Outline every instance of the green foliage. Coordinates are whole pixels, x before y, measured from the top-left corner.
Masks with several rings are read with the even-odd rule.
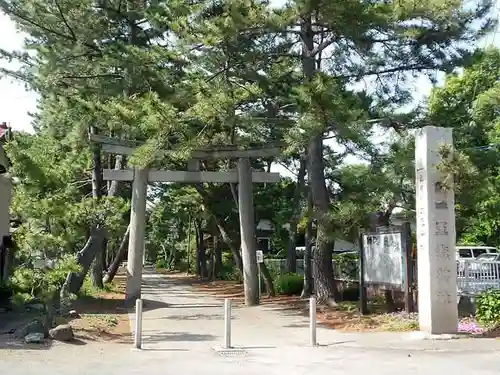
[[[160,258],[156,260],[156,268],[159,269],[169,269],[169,265],[167,261],[163,258]]]
[[[243,282],[243,276],[240,270],[239,269],[232,266],[223,265],[222,269],[220,271],[216,277],[220,280]]]
[[[339,270],[340,274],[336,274],[335,277],[341,279],[350,280],[354,280],[358,279],[359,275],[359,257],[357,253],[344,253],[340,254],[334,255],[333,260],[336,266],[336,269]]]
[[[293,295],[298,295],[302,292],[303,286],[303,277],[299,275],[292,273],[288,273],[274,278],[274,285],[275,289],[278,294]]]
[[[464,47],[493,27],[488,15],[493,3],[487,0],[474,7],[464,7],[461,0],[414,2],[295,0],[276,4],[265,1],[182,1],[126,2],[111,0],[104,2],[59,0],[56,5],[42,0],[0,0],[0,8],[14,20],[19,30],[27,35],[24,52],[1,50],[0,55],[21,63],[19,71],[0,70],[4,74],[23,80],[28,87],[41,94],[35,124],[36,135],[19,135],[8,149],[13,174],[22,182],[14,189],[13,212],[23,223],[16,236],[23,262],[37,252],[56,260],[72,254],[85,243],[90,225],[106,226],[109,245],[116,245],[126,223],[127,201],[95,198],[107,192],[91,190],[92,150],[86,136],[90,125],[101,134],[145,142],[122,168],[135,165],[181,169],[193,148],[282,144],[285,151],[278,160],[292,168],[297,155],[313,144],[317,151],[309,155],[311,165],[326,167],[308,171],[311,191],[328,193],[314,197],[318,251],[331,251],[331,243],[338,235],[352,239],[370,211],[385,210],[390,214],[395,207],[413,208],[411,148],[403,135],[387,150],[379,151],[370,140],[375,124],[367,119],[391,117],[412,99],[405,79],[416,72],[442,70],[450,72],[469,55]],[[173,184],[154,185],[148,235],[151,248],[173,267],[182,267],[187,256],[188,233],[194,237],[194,222],[201,241],[204,233],[225,232],[225,240],[237,248],[238,216],[233,199],[234,187],[227,184],[202,184],[188,188]],[[284,179],[281,183],[255,187],[256,217],[270,219],[277,229],[272,240],[276,251],[286,251],[287,239],[283,225],[290,221],[294,183]],[[455,104],[456,129],[470,129],[469,119],[489,127],[468,133],[473,139],[479,134],[489,141],[496,138],[494,111],[498,96],[498,79],[490,72],[483,83],[489,86],[477,102],[480,109],[471,115],[460,100],[440,102]],[[461,225],[469,231],[476,225],[478,238],[497,238],[498,196],[495,171],[479,196],[484,215],[465,215],[473,219]],[[204,161],[201,168],[208,171],[234,169],[233,161]],[[449,121],[444,106],[430,102],[429,118]],[[370,166],[341,167],[348,157],[355,154],[370,160]],[[340,147],[325,150],[320,137],[331,136]],[[253,169],[266,170],[272,160],[253,160]],[[24,268],[33,277],[34,291],[41,283],[37,272]],[[464,213],[476,213],[464,201],[459,200]],[[121,186],[117,196],[130,197],[129,189]],[[467,85],[468,103],[476,99]],[[353,89],[369,83],[370,89]],[[465,114],[466,124],[457,117]]]
[[[369,215],[375,212],[381,212],[391,214],[396,207],[409,211],[414,210],[414,151],[413,138],[403,134],[394,136],[389,142],[389,146],[387,152],[378,152],[369,164],[353,164],[339,167],[336,160],[332,157],[326,159],[327,163],[326,168],[328,178],[334,181],[330,188],[337,198],[337,202],[334,207],[333,214],[338,225],[337,232],[340,237],[354,242],[358,241],[359,228],[366,228],[369,224]]]
[[[500,322],[500,290],[496,289],[490,289],[480,294],[476,299],[476,317],[479,322],[486,325],[498,325]]]
[[[59,259],[53,266],[41,269],[33,268],[27,265],[17,268],[11,278],[12,282],[21,293],[29,293],[31,296],[43,299],[45,301],[49,301],[57,291],[59,291],[64,283],[69,272],[80,272],[80,268],[76,262],[75,258],[68,254]]]
[[[157,198],[157,202],[152,209],[149,217],[148,228],[148,238],[149,242],[148,246],[151,252],[156,254],[157,261],[162,262],[162,268],[168,268],[171,266],[176,269],[182,268],[187,270],[187,265],[181,265],[180,262],[187,259],[187,250],[189,246],[191,250],[190,257],[194,259],[195,240],[194,231],[194,218],[202,216],[200,197],[193,187],[184,185],[176,188],[171,188],[164,190],[159,188],[154,191]]]
[[[64,262],[66,254],[75,254],[84,244],[87,238],[89,228],[95,225],[104,226],[108,231],[108,241],[110,245],[119,241],[113,234],[121,232],[124,221],[124,215],[129,207],[128,202],[120,197],[106,197],[97,202],[91,195],[91,181],[88,171],[90,167],[90,154],[75,145],[66,138],[57,139],[45,132],[36,135],[16,134],[13,141],[7,145],[7,152],[12,164],[11,172],[19,178],[20,182],[15,185],[11,208],[13,216],[22,222],[14,236],[18,249],[16,253],[22,263],[36,255],[55,261],[60,260]],[[37,272],[33,271],[35,277]]]
[[[434,125],[453,127],[454,148],[444,148],[441,152],[445,160],[440,166],[441,171],[447,176],[453,177],[456,197],[457,227],[460,242],[466,241],[473,244],[482,243],[495,246],[499,244],[500,225],[497,219],[500,213],[499,169],[500,165],[499,130],[499,120],[497,111],[500,71],[500,50],[494,48],[476,51],[470,62],[465,68],[462,74],[449,74],[443,87],[435,89],[429,102],[428,121]]]
[[[29,301],[33,299],[33,295],[32,297],[29,293],[16,293],[12,295],[11,299],[11,303],[14,308],[24,308],[25,304]]]
[[[233,257],[231,253],[222,253],[222,266],[217,276],[217,278],[221,280],[234,281],[243,282],[243,276],[240,270],[235,266]]]

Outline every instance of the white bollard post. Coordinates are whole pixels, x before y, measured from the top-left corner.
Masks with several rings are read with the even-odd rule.
[[[315,297],[311,297],[309,301],[310,322],[309,326],[310,330],[310,344],[312,347],[317,346],[316,335],[316,299]]]
[[[261,298],[261,268],[261,267],[260,263],[258,263],[258,284],[259,292],[258,294],[259,298],[259,302]]]
[[[224,304],[224,318],[225,322],[224,337],[224,349],[230,349],[231,347],[231,300],[229,299],[225,299]]]
[[[135,326],[134,347],[136,349],[141,349],[142,345],[142,307],[143,309],[142,299],[137,299],[136,302],[136,307]]]

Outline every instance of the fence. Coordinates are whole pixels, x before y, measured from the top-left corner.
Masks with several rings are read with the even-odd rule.
[[[467,259],[462,259],[457,262],[457,287],[459,294],[475,295],[491,288],[500,289],[500,261],[473,260]]]
[[[461,295],[475,295],[492,288],[500,289],[500,261],[484,261],[478,260],[460,259],[457,263],[457,292]],[[342,281],[357,282],[359,278],[357,261],[353,258],[346,261],[339,262],[335,260],[332,261],[334,269],[334,274],[336,279]],[[266,259],[265,262],[272,273],[283,275],[286,271],[286,259]],[[304,267],[304,263],[302,259],[297,259],[297,273],[303,276]],[[417,262],[413,263],[413,277],[416,284],[417,278]]]

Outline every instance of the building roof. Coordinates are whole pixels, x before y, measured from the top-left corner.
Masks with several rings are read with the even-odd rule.
[[[256,229],[259,230],[263,231],[267,231],[271,232],[274,230],[271,221],[266,219],[261,219],[258,224]]]

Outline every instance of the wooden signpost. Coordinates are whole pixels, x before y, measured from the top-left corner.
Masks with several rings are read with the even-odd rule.
[[[133,181],[132,194],[127,270],[127,283],[126,292],[127,300],[134,300],[141,297],[142,265],[145,238],[147,185],[152,182],[202,183],[206,182],[217,183],[238,183],[238,198],[241,240],[245,295],[245,302],[248,306],[259,304],[257,268],[253,189],[253,183],[278,183],[280,177],[278,173],[255,172],[251,170],[250,158],[266,158],[280,155],[280,148],[259,148],[244,150],[233,147],[226,147],[221,149],[205,150],[196,150],[192,152],[187,171],[175,171],[137,168],[120,170],[103,169],[103,180]],[[126,155],[132,155],[140,144],[132,141],[122,140],[91,134],[90,141],[101,144],[103,152]],[[199,160],[220,159],[225,158],[238,159],[238,165],[237,170],[218,172],[199,171]],[[170,151],[162,151],[166,156]]]

